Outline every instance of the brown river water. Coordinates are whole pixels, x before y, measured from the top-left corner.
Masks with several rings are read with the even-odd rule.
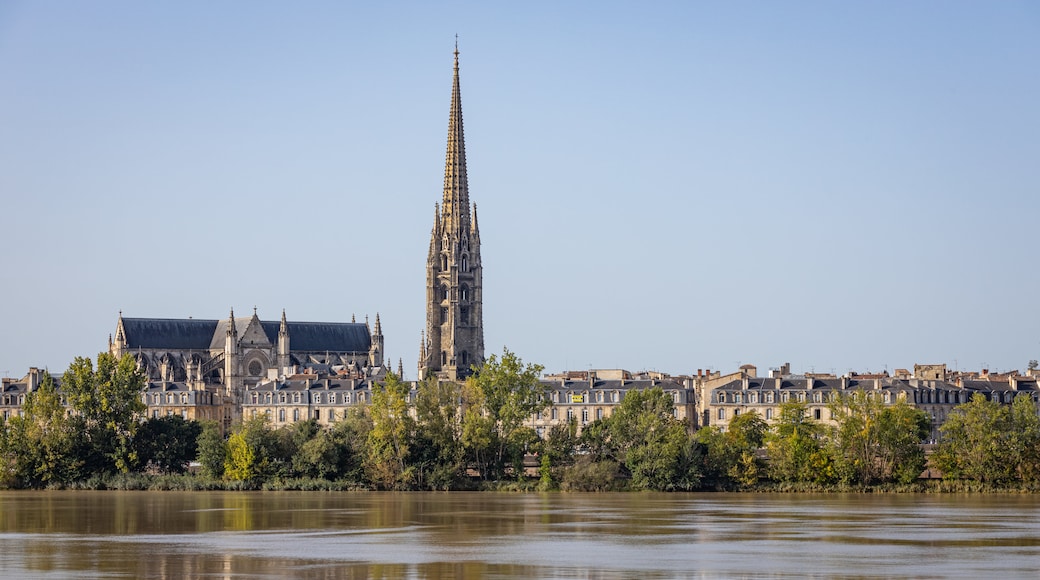
[[[647,494],[368,493],[224,492],[0,492],[0,578],[583,578],[1040,578],[1040,497],[1022,495]]]

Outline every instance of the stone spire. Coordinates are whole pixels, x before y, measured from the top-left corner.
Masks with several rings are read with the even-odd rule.
[[[459,53],[457,42],[454,53],[454,66],[453,85],[450,110],[444,180],[443,199],[441,211],[443,228],[451,234],[469,231],[469,197],[459,76]]]
[[[463,378],[470,372],[471,365],[482,365],[484,352],[482,314],[482,267],[480,255],[480,240],[474,213],[471,220],[459,76],[459,53],[457,43],[454,53],[454,69],[442,200],[440,205],[435,207],[435,219],[432,231],[427,262],[427,316],[425,332],[420,350],[419,380],[433,373],[440,379],[455,380]]]

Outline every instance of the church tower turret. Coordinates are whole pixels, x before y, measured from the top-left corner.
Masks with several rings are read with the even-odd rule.
[[[231,395],[237,394],[238,390],[238,337],[233,309],[231,309],[228,324],[225,335],[224,354],[224,382],[226,394]]]
[[[456,43],[442,203],[436,208],[427,263],[427,296],[426,347],[419,365],[420,379],[430,374],[449,380],[457,380],[469,374],[471,365],[482,365],[484,354],[482,311],[482,266],[480,256],[480,240],[474,207],[470,208],[459,76],[459,51]]]
[[[285,369],[290,366],[290,340],[285,310],[283,309],[278,335],[277,356],[279,373],[286,373]]]

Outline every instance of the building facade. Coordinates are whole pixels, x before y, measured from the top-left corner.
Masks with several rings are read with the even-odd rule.
[[[459,77],[459,53],[456,45],[442,201],[436,208],[426,267],[426,323],[421,342],[417,376],[422,379],[430,375],[447,380],[458,380],[468,375],[472,366],[482,364],[484,357],[484,343],[482,309],[482,267],[476,206],[470,207]]]

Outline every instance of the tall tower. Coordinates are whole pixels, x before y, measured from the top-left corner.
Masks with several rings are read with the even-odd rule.
[[[419,364],[419,379],[431,374],[447,380],[456,380],[469,375],[471,365],[481,365],[484,358],[482,311],[482,269],[476,207],[470,209],[459,77],[459,51],[456,43],[454,54],[454,70],[442,202],[436,207],[427,262],[426,317],[425,341],[421,348]]]

